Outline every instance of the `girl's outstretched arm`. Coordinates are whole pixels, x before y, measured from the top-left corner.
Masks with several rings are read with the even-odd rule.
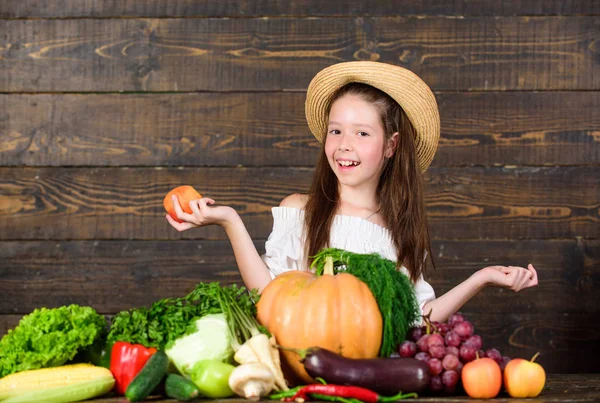
[[[195,227],[214,224],[222,226],[225,230],[232,246],[238,267],[247,289],[256,289],[260,292],[271,280],[269,270],[261,258],[245,226],[239,215],[233,208],[226,206],[210,207],[216,202],[212,199],[204,197],[200,199],[190,201],[191,214],[185,213],[181,208],[176,196],[173,196],[173,202],[176,214],[181,223],[174,220],[167,213],[166,218],[173,227],[179,231],[183,231]]]
[[[424,315],[431,313],[430,320],[444,322],[454,313],[458,310],[481,290],[487,286],[496,286],[510,289],[516,292],[526,288],[532,287],[538,284],[538,280],[537,273],[533,265],[529,264],[527,268],[512,266],[489,266],[478,271],[466,280],[436,299],[425,304],[423,310]]]

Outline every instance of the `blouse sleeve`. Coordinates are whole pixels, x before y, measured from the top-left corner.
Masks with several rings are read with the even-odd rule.
[[[272,231],[265,244],[265,254],[261,256],[269,270],[272,278],[287,271],[294,270],[302,270],[304,266],[302,235],[302,230],[303,226],[302,222],[301,210],[288,207],[274,207],[272,211],[274,221]]]
[[[433,287],[426,281],[424,279],[423,275],[421,275],[415,284],[415,291],[421,313],[424,314],[423,309],[425,304],[435,299],[435,293]]]

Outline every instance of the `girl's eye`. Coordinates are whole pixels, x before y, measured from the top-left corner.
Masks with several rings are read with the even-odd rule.
[[[370,135],[366,132],[362,131],[360,132],[358,132],[358,135],[361,137],[365,137]]]
[[[328,132],[331,134],[339,134],[341,133],[340,130],[334,129],[333,129]]]

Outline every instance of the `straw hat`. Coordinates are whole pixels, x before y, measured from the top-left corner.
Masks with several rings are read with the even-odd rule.
[[[309,85],[305,105],[305,113],[310,130],[317,139],[322,142],[327,130],[328,117],[326,113],[333,94],[344,85],[354,82],[368,84],[386,93],[396,100],[405,112],[416,130],[416,149],[418,162],[422,172],[428,168],[435,154],[440,134],[440,120],[437,104],[434,96],[427,84],[414,73],[404,68],[385,63],[365,61],[354,61],[335,64],[320,71],[313,79]]]

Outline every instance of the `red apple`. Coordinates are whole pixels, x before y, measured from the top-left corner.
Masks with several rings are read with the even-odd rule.
[[[466,363],[462,369],[461,373],[461,377],[464,389],[469,396],[473,398],[481,398],[483,399],[496,397],[500,391],[502,384],[502,375],[500,367],[492,358],[477,358],[473,361]]]
[[[174,220],[178,222],[181,222],[177,217],[173,204],[172,195],[177,195],[179,203],[183,211],[189,214],[193,213],[188,203],[192,200],[199,199],[202,197],[192,186],[184,185],[183,186],[179,186],[171,190],[165,197],[163,201],[163,205],[165,209]]]
[[[544,387],[546,378],[545,369],[538,363],[534,362],[539,353],[536,353],[530,361],[519,358],[515,358],[509,361],[504,370],[504,384],[507,391],[511,397],[520,398],[536,397],[540,394]]]

